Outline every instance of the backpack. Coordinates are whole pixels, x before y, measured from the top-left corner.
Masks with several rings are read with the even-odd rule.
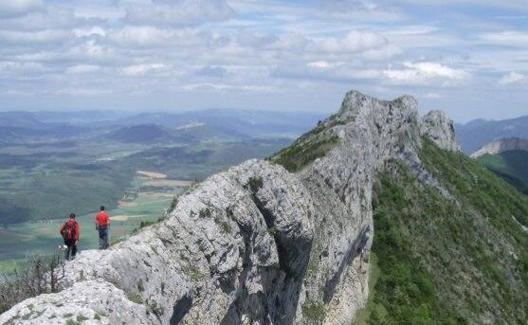
[[[61,236],[62,234],[64,240],[74,240],[75,238],[75,226],[76,222],[74,220],[73,222],[69,221],[64,224],[64,227],[61,233]]]

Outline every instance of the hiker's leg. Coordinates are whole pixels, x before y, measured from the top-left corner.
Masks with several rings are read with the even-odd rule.
[[[64,252],[64,258],[65,260],[69,260],[69,255],[70,247],[68,244],[67,247],[65,251]]]
[[[103,231],[104,231],[103,229],[99,229],[98,231],[99,235],[99,249],[104,249],[104,245],[103,236],[104,236]]]
[[[71,258],[74,259],[76,255],[77,251],[77,245],[73,244],[72,247]]]
[[[104,249],[107,249],[109,245],[108,244],[108,229],[105,229],[104,234]]]
[[[72,243],[69,242],[65,245],[67,245],[66,253],[65,254],[65,258],[66,260],[70,260],[72,256]]]

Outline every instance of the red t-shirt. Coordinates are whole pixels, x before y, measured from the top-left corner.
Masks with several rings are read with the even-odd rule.
[[[110,224],[110,218],[106,211],[100,211],[96,216],[96,221],[97,225],[102,226],[106,226]]]

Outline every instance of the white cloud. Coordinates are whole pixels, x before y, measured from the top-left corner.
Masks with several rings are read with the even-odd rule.
[[[521,73],[514,72],[510,72],[510,73],[503,76],[501,78],[498,83],[502,85],[507,85],[520,84],[528,82],[528,75],[521,74]]]
[[[151,72],[164,70],[168,68],[165,64],[158,63],[155,63],[151,64],[144,64],[134,65],[128,66],[122,69],[123,74],[127,76],[131,76],[135,77],[139,76],[143,76]]]
[[[439,94],[434,92],[429,92],[424,94],[424,98],[433,99],[443,98],[441,97],[443,96]]]
[[[374,10],[379,8],[379,5],[371,1],[363,0],[321,0],[322,7],[326,10],[339,12],[357,10]]]
[[[118,102],[127,100],[123,94],[163,93],[178,99],[182,92],[199,103],[205,96],[196,95],[199,91],[217,97],[215,92],[223,92],[236,103],[265,92],[283,93],[287,91],[298,94],[310,89],[324,89],[336,96],[348,88],[359,87],[364,91],[391,97],[405,87],[405,92],[421,94],[423,98],[435,98],[440,93],[443,101],[466,100],[456,96],[455,85],[479,98],[492,94],[522,90],[520,86],[507,88],[499,85],[527,84],[528,63],[528,34],[520,20],[495,19],[471,12],[461,13],[457,8],[464,0],[447,0],[449,6],[433,8],[429,4],[442,5],[443,0],[318,0],[314,1],[242,0],[0,0],[0,80],[11,96],[32,91],[58,97],[75,93],[96,96],[110,89],[109,98]],[[497,16],[512,15],[511,11],[501,11],[497,5],[492,14]],[[490,0],[496,5],[503,2],[511,6],[516,0]],[[275,96],[265,95],[266,103],[279,103]],[[11,105],[0,96],[0,108]],[[61,90],[65,85],[69,85],[72,89]],[[512,107],[522,107],[510,101]],[[476,5],[478,0],[467,0]],[[237,97],[238,92],[247,94]]]
[[[44,29],[46,30],[32,31],[4,30],[0,30],[0,42],[13,43],[28,45],[32,43],[42,43],[44,44],[52,42],[58,42],[66,40],[70,35],[70,33],[64,30],[50,29]]]
[[[56,95],[79,96],[84,96],[89,97],[96,96],[107,95],[112,93],[112,90],[97,88],[63,88],[58,90],[47,92],[46,94]]]
[[[17,73],[30,73],[41,72],[44,70],[44,66],[40,63],[36,62],[28,62],[6,61],[0,61],[0,72],[5,73],[10,73],[8,72]]]
[[[72,66],[67,68],[66,72],[70,74],[84,74],[96,72],[101,70],[101,67],[96,65],[89,65],[81,64],[83,65],[78,65]]]
[[[77,37],[87,37],[96,35],[97,36],[105,37],[107,33],[104,29],[98,26],[91,26],[93,27],[85,28],[77,28],[73,30],[73,34]]]
[[[512,31],[507,31],[491,33],[485,33],[480,35],[479,38],[485,43],[494,45],[513,46],[528,47],[528,31],[524,31],[510,30]]]
[[[112,54],[113,50],[105,46],[100,44],[94,39],[90,39],[74,47],[72,47],[69,54],[74,56],[78,59],[82,59],[87,57],[90,58],[100,58],[98,59],[109,58]]]
[[[127,21],[138,24],[155,24],[178,25],[201,23],[208,21],[222,21],[231,18],[234,14],[233,10],[226,1],[222,0],[154,0],[147,1],[142,4],[133,3],[127,7],[125,0],[123,7],[127,8],[127,13],[126,17]]]
[[[464,80],[470,78],[471,75],[467,72],[461,69],[457,69],[446,66],[439,63],[431,62],[418,62],[414,63],[410,62],[406,62],[404,65],[405,69],[390,69],[383,71],[384,76],[394,83],[411,84],[424,84],[435,81]]]
[[[316,39],[315,38],[316,46],[321,50],[328,53],[351,52],[359,52],[379,48],[387,44],[387,40],[381,35],[376,33],[365,31],[350,31],[343,38],[328,37]]]
[[[182,86],[182,89],[189,91],[213,91],[217,92],[232,91],[261,92],[269,92],[274,90],[274,88],[269,86],[253,85],[233,85],[229,84],[209,83],[196,83],[194,84],[189,84]]]
[[[42,0],[2,0],[0,3],[0,17],[7,17],[18,16],[23,15],[38,9],[42,6]]]
[[[344,64],[343,62],[337,62],[319,61],[313,61],[315,62],[310,62],[306,65],[311,68],[322,69],[322,70],[327,69],[338,67]]]

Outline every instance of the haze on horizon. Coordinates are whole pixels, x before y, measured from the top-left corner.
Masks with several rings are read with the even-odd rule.
[[[447,111],[456,121],[462,122],[477,118],[502,119],[528,114],[528,7],[525,0],[488,0],[485,4],[477,0],[338,0],[304,1],[210,0],[95,0],[91,1],[39,0],[6,0],[0,2],[0,110],[68,110],[109,109],[145,111],[202,109],[216,107],[325,112],[335,112],[344,93],[353,88],[377,97],[390,99],[405,93],[417,97],[423,110],[440,109]]]

